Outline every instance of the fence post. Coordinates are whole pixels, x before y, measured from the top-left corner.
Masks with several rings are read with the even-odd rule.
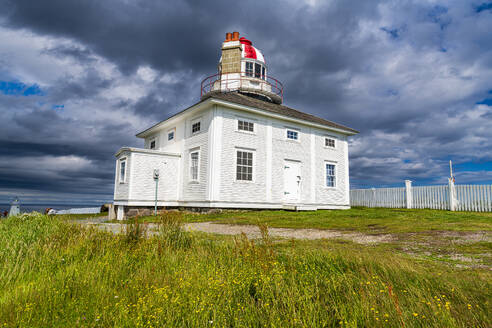
[[[457,202],[456,191],[454,183],[453,178],[448,178],[448,182],[449,198],[449,207],[450,211],[456,211],[457,206]]]
[[[413,206],[412,186],[412,181],[410,180],[405,180],[405,187],[406,203],[406,207],[407,209],[411,209]]]

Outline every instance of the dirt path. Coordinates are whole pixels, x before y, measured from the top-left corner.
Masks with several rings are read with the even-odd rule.
[[[358,233],[343,233],[339,231],[333,230],[304,229],[272,228],[268,228],[269,236],[281,238],[306,239],[310,240],[319,239],[344,239],[363,244],[368,244],[389,242],[394,238],[389,234],[384,234],[374,235]],[[189,231],[198,231],[210,233],[230,235],[236,235],[244,233],[250,238],[254,239],[262,237],[260,230],[257,226],[249,225],[240,225],[218,224],[210,222],[201,222],[199,223],[191,223],[185,224],[185,229]]]
[[[300,239],[314,240],[317,239],[343,239],[352,241],[363,244],[369,244],[389,242],[393,240],[393,236],[389,234],[381,234],[375,235],[359,233],[345,233],[334,230],[306,229],[270,228],[268,230],[270,236],[275,238]],[[225,235],[237,235],[245,233],[248,238],[255,239],[262,237],[260,230],[257,226],[249,225],[241,225],[219,224],[211,222],[202,222],[198,223],[188,223],[184,224],[184,229],[188,231],[195,231]],[[111,232],[116,234],[121,233],[125,230],[125,224],[113,223],[103,223],[102,220],[78,220],[77,222],[84,225],[93,226],[103,230]],[[153,236],[157,231],[157,225],[153,223],[146,224],[148,234]]]
[[[458,267],[492,269],[492,260],[490,252],[485,250],[479,254],[471,248],[469,252],[458,247],[465,244],[471,245],[482,242],[492,242],[492,231],[430,231],[396,234],[372,234],[357,232],[344,232],[337,230],[307,229],[268,228],[269,235],[274,238],[314,240],[319,239],[336,239],[349,240],[359,244],[372,245],[391,242],[400,245],[399,250],[416,258],[441,259],[444,263]],[[261,238],[261,230],[255,225],[245,225],[223,224],[211,222],[185,223],[183,228],[188,231],[192,231],[224,235],[239,235],[243,233],[250,239]],[[118,223],[105,223],[106,217],[84,220],[75,220],[79,224],[90,226],[116,234],[124,233],[127,225]],[[153,222],[146,225],[147,236],[158,234],[158,225]]]

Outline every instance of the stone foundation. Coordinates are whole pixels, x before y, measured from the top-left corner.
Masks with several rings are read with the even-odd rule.
[[[116,219],[123,220],[136,217],[149,216],[154,215],[154,207],[132,206],[124,206],[118,205],[116,207],[123,207],[123,216]],[[223,211],[223,209],[214,208],[198,207],[157,207],[157,215],[161,214],[162,212],[171,211],[189,212],[198,213],[219,213]],[[229,210],[234,210],[232,209],[226,209]]]

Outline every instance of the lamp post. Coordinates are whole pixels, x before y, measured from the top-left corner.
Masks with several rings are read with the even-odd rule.
[[[159,174],[159,170],[154,168],[153,177],[155,181],[155,204],[154,215],[157,216],[157,209],[158,191],[158,186]]]

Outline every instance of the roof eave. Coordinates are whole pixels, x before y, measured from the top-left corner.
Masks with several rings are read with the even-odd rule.
[[[293,122],[300,122],[305,125],[319,128],[324,130],[328,130],[341,133],[349,136],[358,134],[360,132],[354,129],[348,128],[346,129],[334,127],[297,118],[293,118],[280,114],[241,104],[225,100],[215,98],[212,96],[181,111],[137,134],[136,137],[140,138],[144,138],[157,130],[171,120],[194,110],[205,107],[212,104],[219,104],[238,109],[259,113],[263,115]]]
[[[305,125],[309,125],[310,126],[341,133],[347,135],[355,135],[359,133],[359,131],[352,129],[343,129],[317,123],[297,118],[293,118],[283,115],[260,109],[253,107],[215,98],[211,98],[213,103],[223,105],[229,105],[229,107],[245,110],[252,112],[260,113],[263,115],[290,121],[293,122],[300,122]]]
[[[178,118],[178,117],[196,109],[197,108],[202,108],[206,106],[210,103],[210,98],[207,99],[199,102],[171,116],[166,119],[159,122],[155,124],[149,128],[143,131],[136,134],[136,137],[140,138],[144,138],[148,136],[150,134],[154,132],[171,120],[174,119]]]
[[[115,157],[117,157],[123,153],[124,152],[137,153],[141,153],[159,155],[164,155],[174,157],[180,157],[182,156],[178,153],[165,152],[157,150],[129,147],[122,147],[115,153]]]

